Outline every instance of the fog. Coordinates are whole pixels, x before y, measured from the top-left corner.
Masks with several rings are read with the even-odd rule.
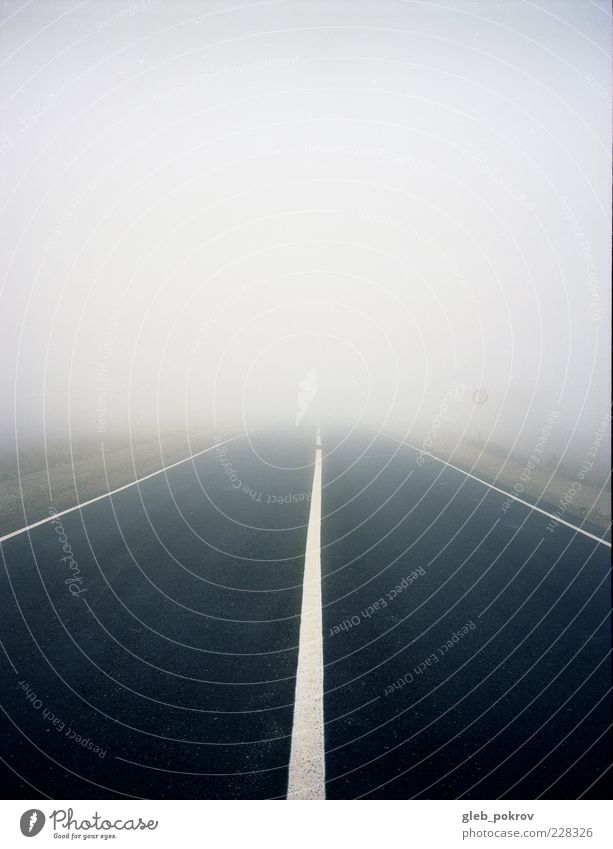
[[[222,2],[62,2],[3,4],[0,142],[2,190],[2,442],[7,450],[33,442],[80,439],[129,441],[139,435],[239,433],[261,427],[303,433],[365,429],[405,437],[436,452],[437,440],[478,440],[506,451],[529,452],[550,418],[549,452],[580,464],[598,431],[609,427],[610,129],[610,17],[605,2],[398,2],[355,0],[265,2],[247,6]]]

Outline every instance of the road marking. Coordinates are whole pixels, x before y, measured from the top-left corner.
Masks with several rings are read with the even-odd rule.
[[[50,516],[30,524],[20,529],[0,537],[0,543],[26,532],[34,528],[50,522],[62,516],[85,507],[96,502],[109,497],[169,470],[201,455],[211,451],[219,446],[223,445],[245,436],[246,432],[222,442],[218,442],[208,448],[198,452],[129,483],[96,497],[61,511],[57,512]]]
[[[405,441],[389,435],[382,434],[395,441],[405,445],[451,468],[491,489],[500,493],[506,497],[518,502],[552,519],[557,523],[562,524],[583,535],[599,543],[611,548],[611,542],[597,536],[571,523],[566,521],[555,514],[550,513],[537,506],[526,501],[494,485],[489,483],[434,455]]]
[[[323,647],[322,624],[321,564],[321,444],[318,431],[305,558],[298,661],[297,670],[287,798],[291,800],[325,800],[325,770],[323,702]]]

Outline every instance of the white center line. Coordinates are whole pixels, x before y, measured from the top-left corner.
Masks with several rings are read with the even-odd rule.
[[[318,430],[309,520],[306,546],[299,646],[287,799],[292,800],[325,800],[325,769],[323,701],[323,656],[320,540],[321,534],[321,489],[322,475],[320,434]]]
[[[26,532],[34,528],[55,520],[59,517],[80,509],[134,486],[182,464],[201,455],[209,452],[220,446],[236,440],[247,435],[248,432],[231,438],[222,442],[218,442],[208,448],[198,452],[129,483],[95,497],[86,501],[77,504],[72,507],[57,512],[43,519],[27,525],[17,530],[0,537],[0,543]]]

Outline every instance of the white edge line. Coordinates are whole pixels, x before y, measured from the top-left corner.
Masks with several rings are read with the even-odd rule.
[[[55,513],[48,517],[30,524],[22,528],[0,537],[0,543],[26,532],[34,528],[50,522],[62,516],[75,511],[125,490],[142,482],[169,470],[201,455],[209,452],[221,445],[223,445],[245,436],[250,432],[245,432],[222,442],[217,442],[213,445],[145,476],[122,486],[66,509]]]
[[[383,435],[397,442],[408,446],[422,454],[427,456],[443,464],[480,483],[488,488],[496,491],[502,494],[508,498],[512,499],[552,519],[557,523],[562,524],[587,537],[599,543],[611,548],[611,542],[597,536],[573,524],[568,522],[556,515],[548,512],[539,507],[479,478],[464,470],[432,454],[405,441],[384,433]]]

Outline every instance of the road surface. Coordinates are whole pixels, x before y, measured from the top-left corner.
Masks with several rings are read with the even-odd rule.
[[[505,495],[430,457],[420,464],[418,451],[385,436],[362,434],[341,439],[322,433],[320,511],[311,510],[315,455],[315,435],[254,435],[234,439],[120,491],[3,540],[1,659],[5,735],[0,749],[3,790],[6,798],[286,798],[296,772],[290,773],[291,754],[304,742],[327,799],[380,798],[604,798],[610,791],[610,548],[592,527],[582,533],[552,520],[516,501],[504,511]],[[307,535],[316,515],[319,521],[320,635],[301,628]],[[309,710],[294,710],[299,662],[307,672],[299,704]]]

